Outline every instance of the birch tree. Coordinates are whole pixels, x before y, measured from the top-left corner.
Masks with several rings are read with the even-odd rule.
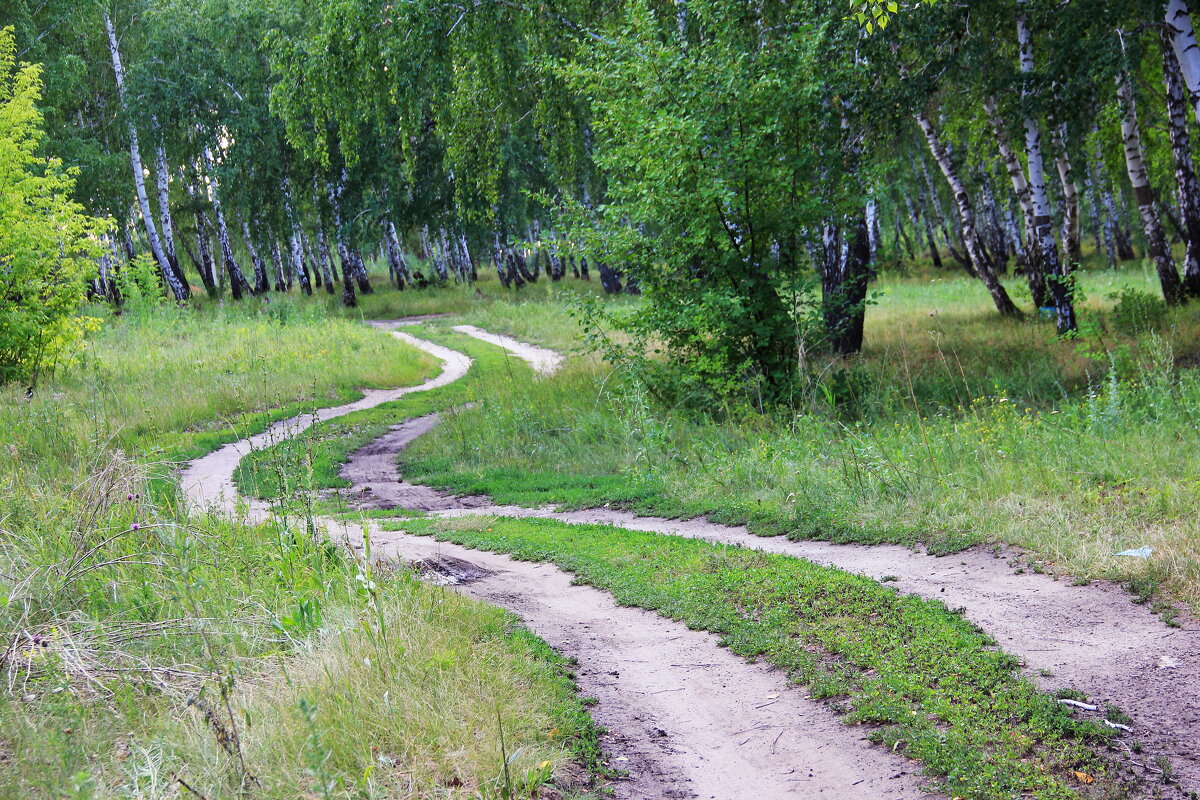
[[[1128,73],[1122,71],[1116,76],[1117,92],[1123,111],[1121,128],[1126,167],[1137,205],[1147,243],[1148,254],[1154,265],[1160,281],[1164,299],[1169,306],[1179,304],[1183,299],[1182,286],[1161,225],[1146,167],[1141,141],[1135,97]]]
[[[130,118],[127,126],[129,141],[129,154],[138,205],[148,243],[165,282],[178,302],[186,300],[190,293],[169,262],[161,242],[151,209],[145,183],[145,175],[136,126]],[[125,94],[125,72],[121,57],[116,33],[109,13],[106,9],[103,13],[103,21],[108,37],[111,61],[114,72],[119,100],[122,109],[127,115],[129,110]]]
[[[1197,178],[1192,154],[1185,92],[1170,33],[1163,29],[1161,36],[1162,64],[1167,105],[1167,118],[1176,186],[1176,194],[1184,229],[1185,251],[1183,265],[1183,289],[1190,298],[1200,297],[1200,182]]]
[[[1024,79],[1022,93],[1026,108],[1024,118],[1026,162],[1031,203],[1033,208],[1033,231],[1030,235],[1030,243],[1049,285],[1049,293],[1054,303],[1057,331],[1061,334],[1069,333],[1077,328],[1069,280],[1068,266],[1060,259],[1052,228],[1052,220],[1046,188],[1040,126],[1032,111],[1034,60],[1031,29],[1024,9],[1028,0],[1018,0],[1018,11],[1016,21],[1020,70]]]
[[[959,215],[960,226],[967,254],[978,276],[987,288],[998,311],[1004,316],[1019,316],[1020,312],[997,277],[989,258],[985,252],[977,229],[975,211],[968,191],[942,140],[939,132],[923,110],[917,110],[916,120],[924,135],[931,154],[951,188]]]

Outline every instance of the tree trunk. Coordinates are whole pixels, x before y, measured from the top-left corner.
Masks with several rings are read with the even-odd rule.
[[[198,255],[197,268],[201,275],[201,279],[210,298],[218,297],[220,293],[217,279],[218,275],[212,252],[207,216],[200,206],[200,196],[198,190],[189,184],[188,190],[196,207],[195,217],[196,229],[196,236]]]
[[[1172,37],[1165,29],[1162,33],[1163,67],[1168,113],[1168,129],[1171,142],[1176,182],[1176,195],[1180,210],[1185,248],[1183,271],[1183,290],[1188,297],[1200,297],[1200,182],[1197,178],[1191,151],[1185,90],[1180,78],[1179,67],[1172,45]]]
[[[1136,257],[1128,238],[1124,233],[1119,219],[1117,207],[1113,197],[1112,188],[1106,168],[1098,125],[1092,131],[1094,155],[1093,164],[1094,177],[1100,202],[1104,212],[1103,225],[1106,241],[1110,239],[1117,261],[1127,261]]]
[[[320,289],[324,286],[325,282],[319,261],[314,251],[311,240],[302,228],[300,231],[302,249],[305,257],[306,264],[310,266],[313,284],[316,289]]]
[[[282,256],[280,244],[278,238],[272,238],[272,258],[275,268],[276,275],[275,290],[280,293],[287,292],[286,268],[284,260]]]
[[[1188,94],[1196,119],[1200,123],[1200,51],[1185,0],[1168,0],[1165,9],[1165,18],[1167,29],[1163,36],[1169,36]]]
[[[357,307],[357,300],[353,280],[351,263],[348,248],[343,238],[340,198],[341,187],[335,188],[332,183],[327,183],[327,190],[332,212],[334,229],[333,233],[336,247],[341,264],[342,282],[342,304],[346,307]]]
[[[1117,92],[1123,111],[1121,127],[1126,166],[1147,242],[1148,254],[1154,264],[1159,277],[1164,299],[1168,305],[1176,305],[1184,300],[1182,286],[1166,240],[1155,204],[1153,191],[1150,185],[1143,156],[1134,94],[1128,75],[1123,71],[1116,76]]]
[[[974,210],[968,193],[937,131],[923,111],[918,111],[916,117],[935,160],[951,188],[959,212],[961,231],[965,247],[978,275],[987,288],[998,311],[1004,316],[1020,316],[1019,311],[996,276],[983,251],[976,229]]]
[[[1084,179],[1085,194],[1089,207],[1089,219],[1096,252],[1104,250],[1107,256],[1107,262],[1110,269],[1116,266],[1116,256],[1109,228],[1104,223],[1104,213],[1092,174],[1093,168],[1088,163]]]
[[[395,286],[402,290],[411,279],[408,265],[404,257],[402,247],[395,226],[391,220],[384,220],[383,226],[385,237],[386,251],[390,270],[394,278]]]
[[[944,267],[931,220],[931,215],[928,210],[926,191],[918,185],[918,204],[916,209],[912,208],[910,201],[906,194],[905,200],[909,207],[909,214],[915,228],[923,222],[923,228],[930,257],[934,267],[940,270]]]
[[[947,250],[956,261],[970,272],[972,268],[968,261],[962,255],[955,252],[954,243],[941,204],[939,195],[926,162],[923,156],[919,156],[918,160],[927,190],[923,195],[926,201],[922,203],[921,211],[927,221],[932,220],[936,222]]]
[[[1055,150],[1055,162],[1060,178],[1063,193],[1064,207],[1061,236],[1065,255],[1072,267],[1078,266],[1082,258],[1080,212],[1077,185],[1067,149],[1065,137],[1065,124],[1054,127],[1052,131],[1052,144]]]
[[[1005,229],[1001,222],[989,177],[985,172],[980,177],[980,198],[986,221],[989,235],[987,238],[991,257],[990,261],[996,274],[1004,274],[1007,270],[1007,261],[1008,247]]]
[[[860,352],[862,348],[865,316],[865,303],[868,285],[871,276],[870,261],[869,230],[864,211],[852,219],[853,234],[846,242],[842,241],[840,226],[830,223],[824,226],[821,266],[822,288],[822,310],[826,333],[833,355],[846,356]]]
[[[984,98],[983,104],[991,124],[1002,160],[1009,175],[1013,190],[1022,211],[1025,232],[1022,241],[1027,279],[1035,307],[1041,308],[1049,303],[1044,272],[1038,258],[1038,250],[1032,239],[1036,226],[1032,197],[1022,164],[1010,143],[1007,130],[998,112],[993,97]]]
[[[156,179],[162,237],[164,252],[171,269],[179,281],[187,297],[191,297],[191,288],[184,275],[178,259],[174,236],[174,229],[169,200],[169,178],[168,165],[165,150],[161,144],[156,148]]]
[[[507,289],[510,285],[504,249],[501,243],[499,231],[498,230],[493,233],[493,247],[492,252],[494,265],[497,275],[502,287]]]
[[[606,262],[598,260],[595,263],[596,267],[600,274],[600,280],[606,294],[620,294],[622,291],[621,277],[619,272],[610,268]]]
[[[270,287],[266,266],[260,257],[254,243],[248,222],[243,219],[242,228],[244,240],[252,262],[255,278],[255,283],[253,287],[253,294],[260,295],[266,293]]]
[[[865,211],[869,245],[869,260],[872,265],[877,262],[880,245],[880,236],[878,214],[878,205],[874,197],[870,197],[867,202]]]
[[[139,208],[150,248],[162,274],[163,279],[177,301],[185,301],[189,294],[185,285],[172,268],[165,254],[150,207],[144,176],[144,170],[136,127],[131,119],[128,124],[128,131],[130,139],[130,159]],[[115,75],[119,101],[122,109],[127,111],[124,82],[125,73],[121,60],[116,34],[109,14],[105,9],[103,17],[109,41],[110,54]]]
[[[373,292],[363,258],[360,251],[356,248],[351,248],[350,250],[352,269],[360,294],[369,294]]]
[[[220,244],[225,268],[230,280],[231,293],[234,300],[241,300],[243,293],[251,289],[235,259],[226,221],[220,201],[220,191],[215,177],[214,162],[209,147],[204,147],[203,156],[208,176],[214,212],[217,222],[218,240]]]
[[[1028,182],[1033,210],[1034,229],[1030,236],[1031,245],[1049,285],[1049,293],[1054,303],[1057,331],[1061,335],[1074,331],[1077,327],[1066,264],[1060,260],[1053,232],[1049,203],[1046,190],[1040,130],[1036,118],[1027,113],[1024,120],[1025,134],[1025,148],[1028,167]],[[1016,20],[1020,58],[1020,69],[1027,82],[1034,69],[1031,32],[1026,17],[1020,11]],[[1023,98],[1028,99],[1032,91],[1027,83],[1023,89]],[[1022,8],[1027,0],[1018,0],[1018,7]]]

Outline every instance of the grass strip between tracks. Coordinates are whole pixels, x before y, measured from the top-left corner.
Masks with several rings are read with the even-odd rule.
[[[550,562],[575,574],[578,581],[610,592],[623,604],[642,607],[718,635],[733,652],[748,658],[761,658],[783,669],[815,698],[828,700],[848,724],[870,725],[870,739],[920,761],[951,795],[969,798],[1070,798],[1086,787],[1088,796],[1106,783],[1102,761],[1091,748],[1107,736],[1094,724],[1073,719],[1069,711],[1020,675],[1018,659],[999,650],[994,641],[945,605],[904,594],[869,579],[794,558],[694,540],[599,525],[573,525],[551,520],[478,517],[451,520],[416,518],[386,524],[387,528],[433,536],[473,548],[512,554],[522,560]]]

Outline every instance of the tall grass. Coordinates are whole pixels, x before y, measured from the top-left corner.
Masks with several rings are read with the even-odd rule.
[[[20,387],[6,387],[0,402],[0,666],[0,797],[179,797],[191,786],[210,798],[242,796],[248,788],[277,797],[447,796],[448,779],[489,792],[496,784],[500,729],[523,752],[520,777],[539,779],[565,763],[571,742],[593,740],[558,662],[502,614],[349,557],[341,548],[279,523],[250,527],[231,519],[186,516],[164,478],[173,460],[193,456],[290,414],[356,397],[360,386],[413,384],[436,368],[431,359],[377,330],[326,314],[318,303],[277,299],[267,304],[217,305],[200,310],[140,309],[106,321],[77,362],[27,398]],[[373,652],[393,667],[411,653],[415,670],[363,670],[361,658]],[[362,735],[364,721],[381,716],[380,696],[392,697],[391,718]],[[492,724],[483,727],[465,710],[486,705]],[[324,685],[325,669],[337,667],[339,680]],[[420,752],[428,740],[454,746]],[[472,646],[490,659],[476,664]]]

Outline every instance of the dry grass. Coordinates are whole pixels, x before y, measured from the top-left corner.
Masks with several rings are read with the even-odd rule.
[[[254,797],[287,800],[298,797],[446,798],[501,797],[505,787],[523,797],[571,770],[572,756],[562,743],[582,734],[583,716],[562,713],[571,704],[570,685],[543,645],[517,629],[515,617],[448,591],[403,577],[378,599],[378,608],[330,621],[325,631],[279,664],[276,673],[236,697],[235,717],[248,721],[239,735],[245,762],[255,778]],[[186,724],[179,755],[187,766],[186,781],[211,799],[236,796],[236,761],[217,741],[200,713],[192,713]]]

